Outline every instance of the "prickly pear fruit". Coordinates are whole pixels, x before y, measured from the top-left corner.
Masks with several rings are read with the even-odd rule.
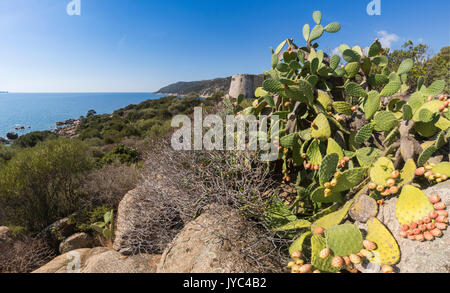
[[[377,247],[375,243],[371,241],[367,240],[364,240],[363,243],[363,245],[366,249],[371,250],[375,250]]]
[[[344,261],[341,257],[337,256],[335,256],[332,260],[332,262],[331,263],[333,267],[339,268],[343,266],[344,265]]]
[[[394,270],[392,266],[388,265],[383,265],[381,270],[382,270],[383,273],[393,273]]]
[[[438,202],[434,204],[434,208],[437,210],[444,210],[446,207],[444,203],[442,202]]]
[[[441,201],[440,196],[436,194],[434,196],[433,194],[430,198],[430,202],[434,204],[435,204]]]
[[[330,254],[330,249],[328,248],[324,248],[326,249],[321,250],[319,254],[319,257],[323,259],[327,258]]]

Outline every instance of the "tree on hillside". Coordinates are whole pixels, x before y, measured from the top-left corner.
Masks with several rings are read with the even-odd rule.
[[[428,60],[425,69],[426,73],[425,78],[425,83],[427,87],[433,80],[437,80],[441,79],[446,81],[445,93],[448,94],[450,93],[449,83],[450,79],[450,45],[442,48],[440,52],[432,58]]]
[[[409,41],[403,44],[402,49],[393,51],[388,53],[389,63],[390,70],[396,71],[400,65],[405,59],[410,58],[414,61],[414,65],[408,76],[407,85],[410,87],[408,92],[413,93],[417,87],[417,79],[422,75],[425,79],[425,86],[429,86],[434,80],[446,80],[446,87],[444,92],[448,94],[449,92],[450,51],[450,46],[444,47],[441,50],[438,54],[431,58],[430,57],[431,53],[428,45],[422,44],[415,45],[410,39]]]

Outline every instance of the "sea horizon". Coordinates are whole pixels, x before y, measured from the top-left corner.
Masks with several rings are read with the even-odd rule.
[[[0,94],[0,137],[6,138],[6,134],[10,132],[15,132],[21,135],[35,131],[43,131],[48,130],[52,131],[56,129],[56,122],[71,119],[77,119],[81,116],[85,116],[89,110],[95,110],[97,114],[112,114],[114,111],[132,104],[138,104],[147,100],[158,99],[168,94],[158,94],[146,92],[9,92]],[[22,125],[26,129],[19,129]]]

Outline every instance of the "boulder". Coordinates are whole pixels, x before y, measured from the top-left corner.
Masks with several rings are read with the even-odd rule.
[[[126,257],[115,251],[104,247],[99,247],[95,248],[86,248],[74,250],[59,256],[32,273],[154,273],[156,270],[156,265],[161,256],[159,255],[154,255],[142,254],[129,257]]]
[[[77,233],[69,237],[62,242],[60,244],[59,248],[59,252],[62,254],[66,253],[70,251],[82,248],[90,248],[94,247],[96,241],[95,240],[92,236],[86,233]]]
[[[443,236],[432,241],[426,241],[422,242],[414,241],[400,237],[399,233],[401,229],[395,215],[395,209],[397,196],[386,201],[380,208],[377,218],[383,222],[391,232],[399,245],[401,253],[400,262],[395,266],[397,272],[404,273],[450,273],[450,230],[444,231]],[[427,195],[438,194],[448,208],[450,205],[450,181],[446,181],[424,190]],[[363,264],[358,266],[358,269],[363,272],[377,272],[379,268],[368,263],[364,262]]]
[[[259,244],[264,242],[254,232],[253,227],[241,217],[238,211],[223,206],[211,205],[196,219],[188,223],[166,248],[158,265],[156,273],[253,273],[260,272],[257,267],[251,263],[247,250],[264,251],[262,248],[255,244],[257,238]]]
[[[9,140],[6,139],[2,137],[0,137],[0,144],[9,144]]]
[[[7,136],[8,139],[13,140],[18,139],[19,137],[17,133],[13,132],[8,132],[6,136]]]
[[[71,224],[69,218],[67,217],[57,221],[44,229],[44,230],[40,232],[39,237],[47,240],[50,245],[58,249],[60,242],[67,238],[75,233],[75,225]]]
[[[167,245],[181,229],[183,225],[183,220],[174,207],[164,201],[164,196],[173,196],[181,198],[180,192],[174,188],[168,183],[167,178],[161,175],[155,175],[151,181],[139,186],[135,189],[128,192],[121,201],[118,207],[113,248],[125,255],[141,253],[161,253]]]

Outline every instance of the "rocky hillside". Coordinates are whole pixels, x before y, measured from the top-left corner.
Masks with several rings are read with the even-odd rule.
[[[232,77],[227,77],[225,78],[218,78],[210,80],[197,81],[187,82],[178,82],[167,86],[160,89],[157,93],[172,94],[182,95],[186,95],[193,92],[197,93],[201,96],[205,97],[210,96],[216,92],[220,91],[225,93],[229,93]],[[261,85],[263,79],[262,75],[254,75],[259,79]]]

